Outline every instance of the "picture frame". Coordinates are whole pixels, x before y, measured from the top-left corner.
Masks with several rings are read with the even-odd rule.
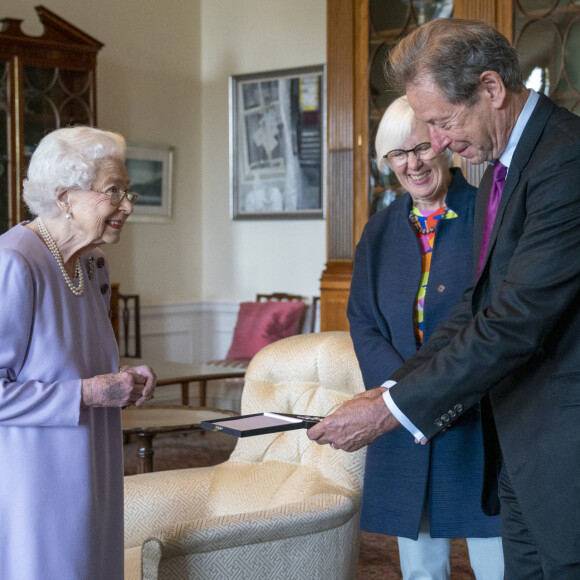
[[[173,162],[173,148],[165,146],[128,144],[126,154],[126,167],[131,181],[130,190],[138,194],[130,220],[134,222],[163,222],[170,221],[172,217],[172,184]]]
[[[231,76],[229,85],[230,143],[230,218],[236,220],[277,219],[323,219],[325,214],[326,182],[325,176],[326,150],[326,77],[324,64],[305,67]]]
[[[321,421],[325,417],[280,413],[265,412],[255,414],[245,415],[205,421],[201,421],[201,427],[208,430],[220,432],[242,438],[252,436],[275,433],[292,430],[301,429],[308,429]]]

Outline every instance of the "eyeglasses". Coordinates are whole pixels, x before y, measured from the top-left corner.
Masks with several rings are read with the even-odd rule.
[[[109,196],[111,205],[116,206],[120,204],[125,196],[133,206],[139,194],[121,190],[114,186],[109,188],[106,191],[88,190],[97,193],[105,194]]]
[[[393,166],[402,166],[406,164],[408,159],[408,154],[412,152],[417,159],[427,159],[435,155],[430,142],[423,142],[413,148],[408,150],[396,149],[389,152],[384,156]]]

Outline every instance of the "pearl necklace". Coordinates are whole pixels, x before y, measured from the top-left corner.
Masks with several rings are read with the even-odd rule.
[[[419,223],[416,215],[414,213],[412,208],[409,214],[409,219],[411,223],[416,230],[418,232],[424,235],[430,234],[436,230],[437,224],[438,222],[430,228],[422,228]],[[444,219],[449,211],[447,206],[442,214],[440,219]]]
[[[56,244],[47,229],[41,218],[37,216],[36,220],[38,227],[38,229],[46,245],[58,264],[68,287],[75,296],[79,296],[83,295],[84,289],[84,279],[82,271],[80,258],[77,258],[75,269],[74,277],[79,279],[78,286],[75,286],[72,281],[65,268],[64,261]]]

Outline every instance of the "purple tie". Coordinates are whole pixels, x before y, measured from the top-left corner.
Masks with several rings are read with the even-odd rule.
[[[491,189],[487,203],[485,220],[484,224],[481,249],[478,268],[478,277],[480,274],[484,264],[492,230],[500,201],[506,178],[507,168],[497,160],[493,167],[493,177]]]

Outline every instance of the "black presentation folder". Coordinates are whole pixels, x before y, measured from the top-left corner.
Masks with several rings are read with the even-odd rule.
[[[303,428],[307,429],[321,421],[324,417],[265,412],[263,413],[206,421],[201,421],[201,427],[208,430],[221,432],[239,437],[245,437],[266,434]]]

